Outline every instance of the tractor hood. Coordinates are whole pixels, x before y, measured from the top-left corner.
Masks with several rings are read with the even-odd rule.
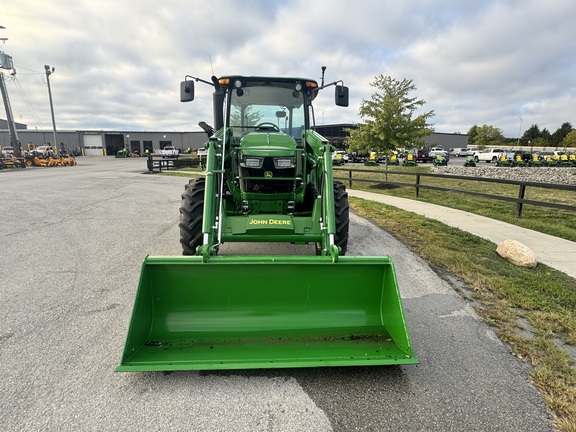
[[[244,156],[256,156],[260,157],[279,156],[295,156],[296,152],[296,146],[295,142],[290,136],[283,133],[273,132],[251,132],[242,138],[240,142],[240,154]]]

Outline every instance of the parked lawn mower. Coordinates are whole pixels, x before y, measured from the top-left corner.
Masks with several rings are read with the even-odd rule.
[[[412,153],[408,153],[404,159],[403,162],[403,166],[417,166],[416,158],[414,154]]]

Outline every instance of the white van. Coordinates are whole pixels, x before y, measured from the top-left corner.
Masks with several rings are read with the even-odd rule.
[[[449,148],[449,153],[451,156],[462,157],[466,156],[466,154],[467,148],[451,148],[450,150]]]

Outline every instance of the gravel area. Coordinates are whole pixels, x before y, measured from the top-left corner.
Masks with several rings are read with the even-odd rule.
[[[576,185],[576,167],[499,167],[490,165],[484,166],[477,164],[477,167],[451,166],[444,166],[434,167],[432,172],[436,173],[456,175],[476,177],[486,177],[520,181],[561,184]]]

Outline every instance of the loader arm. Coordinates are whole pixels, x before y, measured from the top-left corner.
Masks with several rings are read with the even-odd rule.
[[[203,245],[198,247],[197,253],[203,257],[205,263],[210,256],[217,253],[218,244],[216,234],[217,222],[216,217],[219,204],[219,196],[216,192],[218,188],[219,181],[222,180],[223,174],[217,165],[217,153],[222,148],[217,135],[213,135],[208,142],[205,177],[206,181],[206,185],[204,199],[203,218],[202,223]]]

